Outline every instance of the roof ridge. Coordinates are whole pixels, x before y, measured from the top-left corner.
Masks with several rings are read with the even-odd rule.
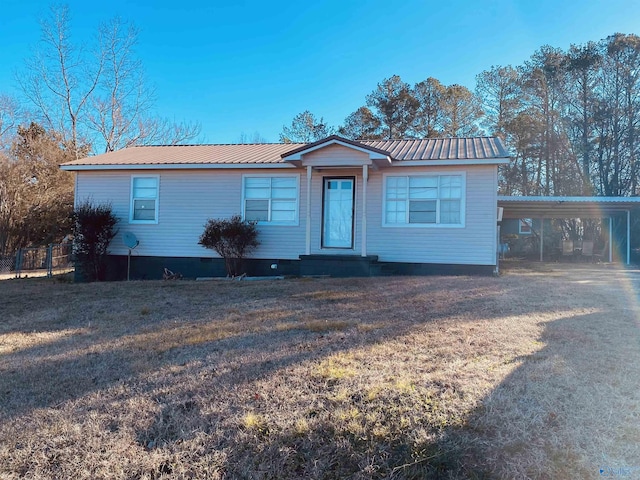
[[[297,143],[267,142],[266,142],[264,143],[210,143],[188,144],[163,144],[141,145],[134,145],[124,148],[131,148],[154,147],[189,147],[212,146],[238,146],[245,145],[247,146],[254,145],[307,145],[303,142]]]
[[[294,146],[299,145],[308,145],[315,142],[295,142],[291,143],[275,142],[263,142],[241,143],[208,143],[186,144],[162,144],[140,145],[133,145],[125,148],[159,147],[187,147],[210,146],[215,146],[268,145],[290,145]],[[359,143],[394,142],[418,142],[434,140],[450,140],[454,139],[458,140],[473,139],[487,139],[500,138],[496,136],[486,135],[484,136],[476,136],[454,137],[455,136],[439,137],[409,138],[381,139],[364,139],[352,140]]]

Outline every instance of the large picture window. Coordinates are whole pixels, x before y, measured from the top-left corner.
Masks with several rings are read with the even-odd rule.
[[[244,219],[264,223],[283,225],[296,225],[298,221],[298,177],[292,176],[276,177],[244,176],[243,199]]]
[[[417,225],[448,225],[461,226],[463,222],[464,188],[464,179],[462,175],[425,175],[423,176],[387,176],[385,186],[386,190],[385,199],[385,224],[394,226],[410,224]]]
[[[130,223],[158,223],[158,206],[159,176],[133,176],[131,186],[131,206]]]

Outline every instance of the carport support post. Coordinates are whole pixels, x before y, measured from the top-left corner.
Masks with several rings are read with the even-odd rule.
[[[608,255],[609,253],[609,258],[608,260],[610,264],[612,261],[612,251],[613,233],[613,229],[612,224],[613,216],[609,216],[609,250]]]
[[[543,262],[543,256],[544,236],[544,217],[539,220],[541,221],[540,238],[540,262]]]
[[[49,244],[47,248],[46,264],[47,270],[47,278],[51,278],[52,276],[53,252],[53,244]]]
[[[627,237],[626,241],[627,241],[626,245],[627,255],[627,259],[626,264],[629,265],[630,263],[630,214],[630,210],[626,210],[627,218]]]

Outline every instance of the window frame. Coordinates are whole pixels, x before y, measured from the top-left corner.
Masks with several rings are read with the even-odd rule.
[[[294,218],[294,221],[279,221],[265,220],[257,221],[257,225],[276,226],[299,226],[300,202],[300,174],[276,174],[271,173],[267,174],[242,174],[241,211],[242,219],[245,220],[246,199],[246,179],[251,178],[267,178],[271,179],[276,178],[294,178],[296,191]],[[272,200],[271,191],[269,199],[260,199],[263,200],[268,200],[268,218],[270,219],[272,215]],[[270,184],[270,190],[272,188]]]
[[[518,219],[518,234],[521,235],[531,235],[533,230],[533,219],[531,218],[522,218]],[[528,227],[528,231],[522,228],[525,223]]]
[[[151,174],[147,175],[139,174],[141,175],[132,175],[130,182],[130,207],[129,224],[159,224],[159,207],[160,185],[160,175],[155,175]],[[135,200],[140,200],[141,198],[134,197],[134,181],[139,178],[153,178],[156,182],[156,194],[155,201],[154,220],[142,220],[134,219],[134,208]]]
[[[466,186],[466,172],[454,171],[439,171],[426,173],[422,172],[414,172],[405,174],[399,173],[383,173],[382,204],[382,227],[395,228],[434,228],[438,229],[447,228],[457,229],[466,227],[466,199],[467,195]],[[436,223],[409,223],[409,183],[411,177],[436,177],[438,180],[438,187],[436,202]],[[460,223],[451,224],[447,223],[440,223],[441,205],[441,200],[452,200],[440,198],[440,177],[444,176],[458,176],[461,180],[460,215]],[[389,177],[398,177],[405,178],[407,183],[406,192],[405,207],[406,223],[391,223],[387,222],[387,185]]]

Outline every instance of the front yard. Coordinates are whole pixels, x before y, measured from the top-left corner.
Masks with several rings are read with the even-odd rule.
[[[561,266],[569,271],[550,268],[511,271],[500,277],[397,277],[354,279],[302,279],[265,282],[151,282],[72,284],[46,279],[0,281],[0,478],[273,478],[594,478],[628,469],[628,478],[640,478],[640,305],[640,274],[599,266]]]

